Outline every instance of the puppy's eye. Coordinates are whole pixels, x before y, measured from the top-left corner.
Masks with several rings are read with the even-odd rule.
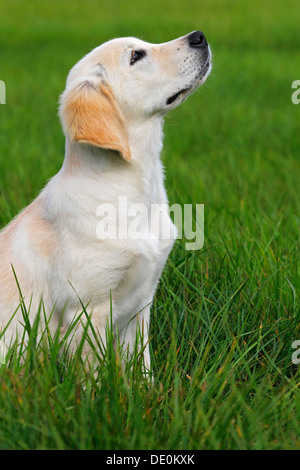
[[[146,54],[147,53],[143,50],[132,50],[131,53],[130,65],[132,65],[139,60],[143,58]]]

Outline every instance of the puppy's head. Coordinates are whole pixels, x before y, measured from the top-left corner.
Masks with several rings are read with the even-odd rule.
[[[65,133],[71,140],[118,151],[125,160],[130,160],[130,152],[127,135],[129,125],[137,127],[155,114],[162,115],[180,104],[205,81],[211,70],[211,51],[203,33],[198,30],[185,36],[163,44],[150,44],[135,38],[122,38],[112,40],[96,48],[75,65],[68,76],[66,88],[61,97],[60,115]]]

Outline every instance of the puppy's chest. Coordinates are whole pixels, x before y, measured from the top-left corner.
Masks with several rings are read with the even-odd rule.
[[[167,259],[176,237],[176,229],[169,217],[165,220],[165,224],[169,226],[169,236],[161,237],[157,237],[152,231],[147,238],[141,238],[134,240],[129,240],[133,248],[133,255],[120,287],[117,292],[117,303],[119,307],[119,314],[126,314],[131,311],[138,311],[142,308],[146,307],[152,300],[156,287]]]

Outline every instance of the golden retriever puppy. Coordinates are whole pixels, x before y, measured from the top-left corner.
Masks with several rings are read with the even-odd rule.
[[[22,320],[20,308],[20,296],[13,269],[18,280],[25,303],[32,316],[36,315],[42,298],[45,311],[51,316],[51,327],[55,329],[61,322],[67,327],[82,310],[80,299],[91,316],[92,325],[104,342],[106,323],[112,314],[113,329],[117,330],[123,347],[131,352],[135,346],[137,325],[142,325],[145,348],[143,354],[146,369],[150,369],[148,334],[151,304],[164,266],[176,237],[176,229],[172,222],[167,209],[168,203],[160,154],[162,148],[164,115],[181,103],[205,81],[211,70],[211,51],[203,32],[197,31],[164,44],[151,44],[135,38],[121,38],[112,40],[94,49],[75,65],[70,72],[60,102],[60,116],[66,139],[64,161],[61,169],[49,182],[37,198],[10,223],[0,234],[0,326],[3,330],[16,312],[1,340],[7,344],[14,338]],[[133,207],[143,213],[137,223]],[[76,338],[81,336],[83,325],[78,324]],[[162,236],[161,224],[168,236]]]

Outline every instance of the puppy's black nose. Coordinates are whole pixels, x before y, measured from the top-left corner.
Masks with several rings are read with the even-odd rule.
[[[206,48],[208,44],[207,43],[204,33],[200,31],[194,31],[194,32],[189,34],[187,37],[189,45],[194,48]]]

